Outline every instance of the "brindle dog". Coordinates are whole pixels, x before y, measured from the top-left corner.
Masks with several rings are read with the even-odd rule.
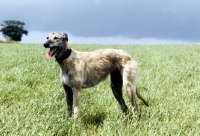
[[[72,116],[73,100],[74,97],[74,118],[80,117],[80,108],[81,92],[82,88],[86,88],[91,87],[97,84],[104,79],[110,74],[111,88],[114,95],[116,99],[120,105],[123,113],[127,113],[127,109],[128,109],[122,96],[122,85],[124,88],[128,96],[133,107],[133,114],[138,115],[138,108],[136,102],[136,96],[144,102],[144,104],[148,106],[148,104],[142,96],[138,93],[136,86],[136,80],[138,72],[138,66],[137,62],[133,60],[129,54],[123,50],[115,49],[102,49],[91,52],[80,52],[70,48],[68,44],[68,37],[66,33],[55,32],[48,35],[47,40],[44,44],[44,48],[50,48],[50,49],[46,56],[49,60],[53,56],[55,56],[56,60],[60,66],[61,71],[60,72],[61,80],[66,96],[67,108],[69,116]]]

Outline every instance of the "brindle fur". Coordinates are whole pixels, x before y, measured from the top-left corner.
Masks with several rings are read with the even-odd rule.
[[[82,88],[86,88],[91,87],[97,84],[104,79],[110,74],[111,88],[113,93],[121,108],[123,113],[127,113],[127,109],[128,109],[122,96],[122,85],[124,88],[128,96],[133,107],[133,114],[138,115],[138,108],[136,102],[136,96],[142,100],[144,104],[148,106],[148,104],[142,96],[138,93],[136,86],[136,79],[138,72],[138,66],[137,62],[133,60],[129,54],[123,50],[111,49],[102,49],[91,52],[80,52],[72,49],[71,55],[66,59],[57,63],[60,65],[61,70],[60,72],[61,80],[64,90],[65,90],[68,114],[70,116],[72,116],[73,102],[74,97],[74,117],[76,118],[80,117],[80,110],[81,92]],[[44,45],[46,47],[60,47],[55,54],[55,57],[58,58],[62,56],[65,51],[69,48],[68,42],[68,38],[67,34],[63,33],[55,32],[57,33],[50,33],[46,42]]]

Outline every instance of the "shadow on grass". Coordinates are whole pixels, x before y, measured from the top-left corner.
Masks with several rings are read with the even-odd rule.
[[[94,115],[88,114],[82,117],[82,119],[81,119],[85,126],[92,125],[98,127],[102,126],[104,121],[106,117],[106,113],[102,112],[101,113],[97,113]]]

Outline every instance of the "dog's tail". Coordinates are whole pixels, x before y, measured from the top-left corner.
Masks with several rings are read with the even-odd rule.
[[[141,95],[138,91],[137,87],[136,89],[136,94],[139,99],[143,101],[143,102],[146,106],[150,106],[149,105],[147,102]]]

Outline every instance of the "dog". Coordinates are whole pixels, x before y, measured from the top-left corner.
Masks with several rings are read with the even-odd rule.
[[[68,44],[68,36],[66,33],[57,32],[51,33],[47,36],[47,40],[44,44],[44,48],[50,48],[49,52],[46,54],[46,58],[49,59],[53,56],[55,56],[55,58],[60,67],[60,72],[61,82],[65,92],[66,101],[67,105],[68,116],[71,117],[73,110],[73,99],[74,101],[74,118],[76,119],[80,117],[81,92],[83,88],[93,87],[101,81],[105,79],[110,74],[111,89],[114,95],[120,106],[123,113],[126,114],[128,109],[122,96],[122,86],[125,89],[133,108],[133,113],[137,118],[138,114],[138,107],[136,103],[136,96],[143,101],[146,106],[149,106],[145,99],[141,96],[137,89],[136,85],[138,72],[138,65],[136,61],[132,59],[128,53],[123,50],[119,49],[101,49],[91,52],[80,52],[70,48]]]

